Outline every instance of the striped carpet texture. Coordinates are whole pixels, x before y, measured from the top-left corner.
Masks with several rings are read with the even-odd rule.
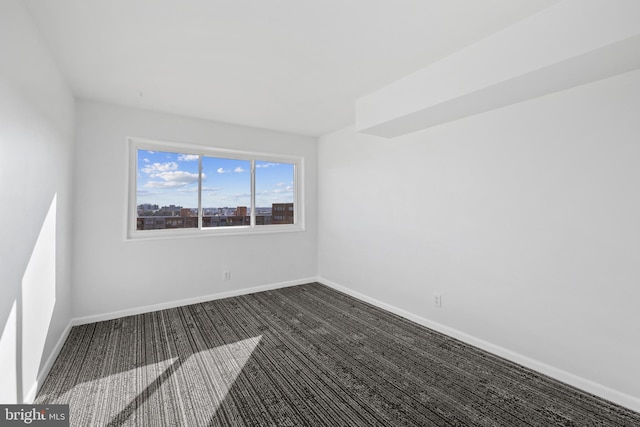
[[[505,426],[640,426],[640,415],[438,333],[317,283],[219,300],[74,327],[39,394],[35,403],[70,403],[72,426]]]

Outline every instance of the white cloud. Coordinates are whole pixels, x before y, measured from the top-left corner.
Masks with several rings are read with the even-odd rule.
[[[258,168],[267,168],[276,166],[280,165],[277,163],[257,163],[256,166]]]
[[[239,166],[235,168],[234,171],[234,172],[239,173],[241,173],[245,171],[242,167]]]
[[[176,188],[183,187],[198,181],[198,173],[191,173],[183,171],[172,170],[170,171],[155,173],[151,175],[154,178],[160,178],[162,181],[150,181],[145,184],[145,187],[152,188]]]
[[[144,158],[143,161],[144,163],[148,163],[151,161],[147,158]]]
[[[250,198],[251,195],[248,193],[238,193],[236,194],[229,194],[220,196],[221,201],[222,200],[229,201],[236,201],[234,202],[241,201],[246,201],[246,199]]]
[[[287,184],[282,183],[278,183],[277,186],[280,187],[273,190],[272,189],[272,193],[275,194],[288,193],[293,192],[293,186],[284,186]],[[282,188],[282,187],[284,187],[286,188]]]
[[[230,170],[226,170],[221,167],[217,169],[217,173],[222,174],[230,172],[228,171]]]
[[[137,191],[137,196],[140,197],[150,196],[154,195],[165,194],[161,191],[153,190],[148,190],[140,188],[138,188]]]
[[[153,176],[153,174],[165,172],[170,171],[174,171],[178,169],[178,164],[175,162],[167,162],[165,163],[154,163],[150,165],[145,166],[142,171]]]
[[[202,187],[202,192],[205,193],[210,193],[222,191],[222,188],[218,187]],[[198,188],[194,186],[195,187],[182,188],[178,188],[180,189],[176,190],[184,193],[196,193],[198,192]]]
[[[159,177],[166,181],[182,182],[186,182],[190,183],[198,181],[198,173],[192,173],[184,171],[170,171],[166,172],[159,173],[154,175],[154,177]]]
[[[178,160],[181,161],[196,161],[200,158],[199,157],[198,155],[185,154],[181,154],[178,156]]]
[[[209,193],[222,191],[222,188],[218,187],[203,187],[202,190],[204,192],[209,192]]]
[[[187,184],[172,182],[148,181],[145,185],[145,187],[150,188],[175,188],[183,186]]]

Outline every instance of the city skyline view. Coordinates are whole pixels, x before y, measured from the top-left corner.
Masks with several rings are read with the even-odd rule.
[[[186,208],[198,208],[198,163],[199,155],[162,151],[155,151],[138,149],[137,157],[136,205],[145,204],[152,204],[160,207],[174,205]],[[217,208],[243,206],[251,207],[251,162],[247,160],[202,156],[202,208]],[[255,179],[256,207],[269,207],[274,203],[294,203],[294,164],[255,160]]]

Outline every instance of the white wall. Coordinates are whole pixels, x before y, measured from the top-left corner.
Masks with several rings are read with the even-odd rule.
[[[390,140],[356,133],[351,127],[319,139],[319,228],[318,271],[321,279],[390,306],[434,326],[476,343],[640,411],[640,340],[637,335],[640,322],[640,166],[640,70]],[[433,307],[432,293],[442,293],[442,309]]]
[[[0,207],[0,332],[0,403],[26,402],[34,397],[38,383],[43,377],[70,320],[70,280],[72,201],[71,167],[73,148],[74,100],[43,44],[33,23],[22,2],[17,0],[0,0]]]
[[[138,309],[216,294],[238,292],[249,288],[302,281],[317,276],[316,206],[317,146],[315,138],[287,134],[119,107],[79,100],[77,109],[76,206],[75,237],[76,253],[73,269],[73,297],[74,317],[85,318],[89,316],[107,317],[112,313]],[[156,240],[126,240],[127,162],[127,136],[267,153],[286,154],[303,156],[305,161],[306,232],[235,236],[213,236]],[[231,270],[231,280],[223,281],[224,270]]]

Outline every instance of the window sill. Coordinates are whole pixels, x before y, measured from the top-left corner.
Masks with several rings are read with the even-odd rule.
[[[253,227],[249,226],[223,227],[217,227],[198,229],[194,228],[190,229],[167,229],[138,231],[138,230],[131,232],[127,235],[125,240],[129,241],[156,240],[187,238],[216,237],[223,236],[240,236],[269,234],[299,232],[305,231],[304,227],[297,225],[262,225]]]

